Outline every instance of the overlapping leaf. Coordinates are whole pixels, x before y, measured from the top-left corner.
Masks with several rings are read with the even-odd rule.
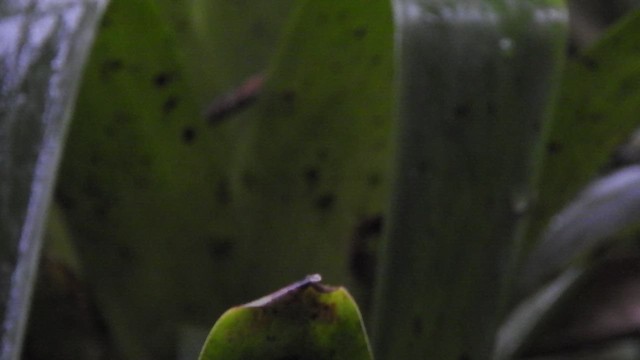
[[[19,359],[41,246],[43,230],[69,118],[77,92],[81,72],[91,45],[96,26],[105,5],[104,1],[9,1],[0,3],[0,359]]]
[[[188,35],[173,32],[180,22],[164,23],[172,5],[155,6],[148,1],[114,1],[106,17],[86,77],[66,153],[58,199],[70,221],[89,279],[96,284],[99,303],[121,347],[131,359],[169,358],[174,350],[177,328],[185,324],[208,326],[211,319],[225,308],[301,273],[321,271],[342,282],[348,282],[350,239],[358,224],[381,212],[390,118],[391,48],[390,14],[387,2],[302,2],[285,44],[269,71],[261,101],[245,116],[233,116],[211,128],[200,115],[205,89],[215,89],[212,99],[225,86],[268,62],[251,56],[275,50],[274,44],[246,52],[248,59],[241,59],[243,49],[259,28],[240,34],[237,43],[227,35],[218,13],[216,51],[188,48],[206,39],[185,43]],[[200,77],[221,81],[190,80],[190,76],[204,72],[207,65],[188,58],[199,51],[207,51],[203,59],[226,55],[221,47],[234,45],[229,59],[213,61],[211,72]],[[265,11],[260,5],[242,26],[253,26]],[[245,5],[226,2],[212,7],[237,11]],[[201,16],[199,12],[185,14],[184,9],[176,12],[185,16]]]
[[[372,360],[366,335],[357,305],[345,289],[326,286],[319,283],[319,276],[315,275],[282,289],[275,293],[248,304],[230,309],[216,322],[204,345],[199,360],[252,360],[303,359]]]
[[[615,26],[591,49],[571,59],[566,66],[560,91],[553,116],[554,120],[547,131],[547,138],[544,149],[544,164],[539,184],[539,193],[535,204],[528,240],[528,247],[533,245],[551,217],[579,192],[610,160],[614,149],[622,143],[640,123],[638,116],[638,105],[640,101],[640,68],[638,64],[640,56],[637,46],[640,36],[640,12],[635,12]]]

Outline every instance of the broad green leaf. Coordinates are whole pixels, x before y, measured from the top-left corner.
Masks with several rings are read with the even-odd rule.
[[[89,280],[95,285],[98,303],[120,349],[130,359],[171,359],[177,340],[177,329],[184,323],[205,325],[208,319],[249,294],[250,290],[233,286],[229,274],[248,274],[246,260],[231,261],[242,251],[242,242],[238,240],[230,205],[228,179],[225,174],[233,142],[233,129],[211,131],[207,128],[186,74],[178,40],[152,0],[114,0],[106,13],[85,76],[63,164],[57,200],[65,212]]]
[[[640,101],[640,52],[637,45],[640,40],[640,11],[636,11],[615,26],[591,49],[570,60],[563,75],[563,80],[553,116],[554,120],[547,131],[543,167],[539,184],[539,193],[535,203],[530,230],[527,239],[527,246],[533,246],[554,213],[558,211],[607,164],[615,148],[621,144],[640,123],[638,112]]]
[[[367,360],[372,359],[366,335],[358,308],[353,299],[345,289],[326,286],[319,283],[319,276],[315,275],[253,302],[230,309],[221,316],[212,329],[205,343],[200,356],[200,360],[251,360],[304,359]]]
[[[243,238],[252,239],[251,250],[260,256],[250,261],[254,272],[261,275],[253,281],[276,283],[284,274],[291,278],[299,274],[318,271],[353,288],[357,298],[366,304],[367,281],[372,281],[373,269],[356,259],[369,244],[360,235],[382,212],[387,192],[387,170],[391,145],[392,59],[391,5],[386,0],[324,1],[305,1],[290,29],[286,42],[274,64],[267,73],[267,82],[258,102],[252,110],[238,120],[245,124],[232,175],[233,198],[240,218]]]
[[[69,118],[76,96],[79,80],[105,1],[91,0],[64,0],[40,2],[24,0],[20,1],[5,1],[0,4],[0,360],[19,359],[41,246],[43,229]]]
[[[488,359],[491,355],[496,333],[507,298],[517,240],[530,199],[535,153],[540,128],[546,120],[565,45],[566,13],[561,1],[441,1],[399,0],[394,2],[396,27],[399,98],[399,131],[396,170],[388,231],[374,316],[373,347],[377,359]]]
[[[350,283],[348,256],[352,234],[361,221],[381,213],[384,179],[391,105],[391,16],[386,1],[345,3],[341,1],[302,2],[276,60],[269,68],[267,83],[255,108],[210,127],[201,116],[202,86],[190,82],[189,47],[166,21],[166,9],[145,0],[114,0],[107,14],[86,74],[62,172],[58,199],[69,220],[88,278],[95,283],[99,303],[114,335],[128,357],[138,359],[167,359],[172,357],[179,327],[205,324],[224,309],[299,274],[321,271],[343,283]],[[213,68],[209,71],[222,77],[237,70]],[[248,66],[222,83],[230,82],[248,71]],[[222,61],[230,66],[241,60]],[[224,56],[225,49],[217,49],[218,56]],[[207,85],[219,91],[220,84]]]

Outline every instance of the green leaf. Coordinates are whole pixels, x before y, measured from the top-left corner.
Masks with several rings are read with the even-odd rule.
[[[640,102],[640,87],[629,86],[639,74],[637,65],[638,53],[634,46],[640,21],[640,13],[636,13],[611,30],[596,46],[577,59],[572,60],[566,70],[560,101],[556,110],[557,119],[551,128],[540,191],[540,206],[535,209],[532,235],[539,231],[547,217],[603,166],[610,158],[612,152],[638,123],[634,110]],[[593,182],[578,194],[575,199],[552,217],[548,225],[537,239],[529,238],[528,246],[535,245],[526,258],[519,279],[519,297],[537,291],[549,281],[557,282],[562,276],[553,280],[558,274],[578,268],[592,269],[611,251],[604,251],[629,243],[640,218],[638,197],[639,167],[631,166]],[[503,334],[520,333],[520,340],[537,345],[531,336],[544,331],[549,331],[547,322],[557,313],[560,306],[572,308],[576,302],[583,303],[584,295],[575,295],[579,287],[572,285],[566,292],[557,294],[558,304],[546,304],[540,316],[530,317],[531,322],[512,321],[511,326],[504,329]],[[589,284],[590,277],[580,279],[579,285]],[[516,347],[517,342],[502,340],[509,347]]]
[[[373,260],[358,261],[366,256],[371,239],[358,231],[381,216],[387,194],[387,169],[391,151],[392,99],[392,39],[391,10],[387,0],[325,0],[304,2],[273,65],[267,73],[267,81],[258,101],[253,109],[238,119],[244,126],[233,168],[231,184],[244,238],[251,239],[251,250],[261,257],[252,261],[254,271],[261,274],[259,282],[276,283],[285,273],[290,277],[317,271],[348,285],[364,305],[373,279]]]
[[[637,110],[640,103],[640,69],[637,65],[640,57],[637,45],[640,40],[640,11],[636,11],[615,26],[591,49],[570,60],[563,75],[563,80],[553,116],[554,120],[547,132],[547,138],[544,150],[544,165],[539,183],[539,192],[533,211],[531,225],[527,240],[527,246],[533,246],[553,215],[558,211],[608,163],[615,148],[620,145],[640,123]]]
[[[98,21],[105,5],[105,1],[87,0],[52,1],[5,1],[0,4],[0,359],[20,359],[21,347],[42,244],[42,234],[67,127],[77,92],[79,81]]]
[[[382,212],[387,157],[391,106],[391,24],[389,4],[382,0],[304,2],[297,6],[285,40],[267,74],[268,80],[254,108],[210,127],[200,114],[202,94],[196,93],[207,86],[220,92],[220,87],[247,72],[249,65],[228,78],[229,69],[211,68],[211,72],[226,79],[219,83],[203,86],[191,83],[190,54],[195,51],[182,38],[190,36],[172,31],[176,25],[165,22],[168,9],[143,0],[113,0],[86,73],[62,171],[58,199],[65,212],[88,277],[95,284],[98,300],[118,344],[129,357],[137,359],[168,359],[174,350],[177,328],[205,323],[226,308],[300,274],[320,271],[343,283],[353,283],[350,272],[350,239],[361,222]],[[221,62],[231,66],[246,59],[233,58]],[[240,42],[232,53],[240,56],[239,48],[253,44]],[[225,49],[216,48],[216,56],[224,56]],[[261,4],[251,11],[265,11]]]
[[[238,250],[233,224],[234,218],[228,208],[228,183],[225,174],[230,151],[230,131],[208,132],[190,85],[180,53],[178,41],[152,1],[136,0],[114,0],[106,13],[84,79],[62,167],[57,200],[64,211],[89,280],[94,284],[98,302],[118,346],[127,357],[136,359],[169,358],[174,350],[177,328],[184,323],[206,325],[205,321],[248,294],[241,288],[230,289],[229,273],[239,273],[240,263],[227,261]],[[149,298],[155,299],[150,307]]]
[[[399,101],[399,131],[394,193],[390,209],[390,221],[374,316],[373,345],[377,359],[488,359],[491,355],[495,334],[508,297],[515,251],[532,191],[531,186],[540,127],[546,121],[565,46],[566,14],[560,1],[433,1],[395,0]]]
[[[261,299],[229,310],[220,317],[209,334],[201,353],[200,360],[249,360],[304,359],[367,360],[372,359],[362,321],[357,305],[345,289],[326,286],[319,283],[320,279],[319,275],[312,275]]]

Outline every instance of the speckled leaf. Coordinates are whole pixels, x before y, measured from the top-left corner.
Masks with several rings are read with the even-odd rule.
[[[290,16],[299,6],[300,1],[294,0],[247,1],[229,0],[192,0],[186,1],[162,0],[157,2],[160,15],[171,28],[179,42],[181,55],[185,65],[184,69],[191,80],[191,85],[194,90],[193,95],[200,106],[207,103],[214,97],[238,85],[241,81],[257,72],[263,71],[269,64],[289,21]]]
[[[538,195],[528,239],[529,247],[533,244],[554,213],[559,210],[610,161],[614,149],[622,143],[640,123],[638,112],[640,108],[640,54],[638,46],[640,42],[640,12],[635,12],[613,28],[591,49],[571,59],[568,64],[563,76],[563,81],[554,114],[554,120],[548,130],[543,171],[541,176]]]
[[[128,357],[138,359],[171,359],[181,325],[203,325],[231,305],[304,273],[321,271],[343,283],[349,282],[349,241],[361,222],[375,224],[357,243],[369,247],[367,234],[379,232],[384,176],[390,116],[391,48],[390,12],[386,1],[343,1],[304,2],[271,71],[259,104],[244,116],[233,117],[209,127],[201,116],[202,93],[207,86],[216,90],[246,73],[252,64],[265,64],[264,58],[218,60],[209,71],[226,79],[209,86],[190,81],[192,73],[204,72],[204,66],[194,70],[187,59],[197,50],[187,49],[186,35],[172,31],[179,23],[166,23],[169,5],[157,6],[146,0],[112,0],[86,74],[64,161],[57,199],[67,215],[89,278],[95,284],[99,303],[116,339]],[[231,53],[241,57],[242,42]],[[234,43],[231,39],[220,40],[219,47]],[[230,9],[241,5],[225,1]],[[370,261],[361,267],[371,272]],[[217,56],[223,56],[225,49],[217,49]],[[237,65],[240,70],[222,68]],[[254,11],[266,11],[260,5]]]
[[[200,360],[268,360],[291,359],[326,360],[372,360],[366,335],[358,308],[353,299],[345,289],[326,286],[319,283],[319,276],[315,275],[282,289],[277,292],[248,304],[232,308],[222,315],[214,326],[205,343],[200,356]]]
[[[254,271],[261,276],[256,281],[274,282],[284,274],[293,277],[300,273],[317,271],[350,286],[363,305],[373,276],[372,240],[380,233],[387,180],[386,172],[390,152],[391,130],[392,74],[391,70],[392,34],[390,4],[385,0],[325,0],[305,2],[274,65],[267,74],[268,80],[256,108],[239,121],[247,122],[233,173],[233,191],[241,218],[244,237],[255,239],[251,249],[258,254],[268,254],[288,261],[265,261],[259,258],[253,261]]]
[[[235,285],[251,276],[249,243],[238,238],[227,171],[235,139],[234,124],[213,129],[207,126],[201,114],[201,101],[208,96],[193,89],[205,90],[193,83],[190,75],[197,70],[187,68],[185,57],[195,51],[185,40],[190,34],[176,34],[177,23],[167,22],[168,10],[151,0],[113,0],[106,14],[84,80],[63,164],[57,200],[65,212],[89,280],[95,285],[98,302],[118,345],[129,359],[173,359],[178,328],[185,324],[208,326],[208,320],[224,309],[263,288],[252,291],[251,284],[241,287]],[[209,77],[234,72],[211,65]],[[255,66],[262,66],[268,60],[255,58]]]
[[[465,1],[397,0],[395,4],[399,97],[399,129],[397,161],[389,223],[373,325],[373,348],[377,359],[431,359],[450,360],[490,358],[497,328],[506,302],[520,228],[524,224],[535,166],[535,149],[539,141],[541,125],[546,121],[565,46],[566,16],[562,1]]]

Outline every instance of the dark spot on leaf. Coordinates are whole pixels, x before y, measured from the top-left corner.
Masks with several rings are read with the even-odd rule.
[[[197,134],[195,129],[191,127],[185,127],[182,132],[182,139],[185,144],[191,144],[195,141],[196,135]]]
[[[350,251],[349,262],[350,270],[356,279],[364,285],[369,288],[373,287],[376,264],[377,263],[376,252],[378,241],[383,228],[383,216],[378,214],[364,219],[358,223],[352,233]]]
[[[314,321],[319,321],[329,323],[335,322],[337,320],[336,307],[336,303],[328,303],[330,304],[322,303],[313,304],[312,312],[309,314],[309,318]]]
[[[416,168],[416,172],[421,175],[426,173],[428,169],[428,166],[427,161],[423,160],[421,160],[417,163]]]
[[[415,316],[417,317],[414,317],[411,323],[411,330],[413,334],[414,335],[418,336],[422,334],[423,330],[423,324],[422,320],[419,316]]]
[[[216,190],[216,198],[219,204],[226,205],[231,202],[231,193],[229,184],[228,179],[224,178],[219,181],[218,182]]]
[[[353,34],[356,39],[360,40],[364,38],[367,34],[368,31],[366,27],[362,26],[364,27],[359,27],[355,29],[354,28]]]
[[[119,71],[123,69],[124,67],[123,61],[119,59],[109,59],[102,63],[100,71],[100,73],[103,79],[105,79],[109,77],[114,73]]]
[[[86,197],[92,201],[91,211],[97,218],[103,218],[107,216],[111,210],[115,201],[113,197],[113,193],[109,192],[100,186],[99,177],[95,174],[88,174],[88,175],[80,187],[81,192],[86,195]]]
[[[318,183],[320,176],[319,171],[315,168],[309,168],[311,169],[307,169],[304,173],[304,175],[307,185],[310,187],[314,187]]]
[[[289,104],[293,103],[295,101],[296,97],[296,93],[294,90],[288,89],[290,90],[285,90],[281,93],[281,97],[283,101]]]
[[[164,87],[173,81],[175,76],[173,73],[167,72],[161,72],[157,74],[156,74],[153,79],[153,84],[157,87],[159,88]]]
[[[81,188],[83,193],[88,197],[93,199],[97,198],[100,199],[105,198],[106,194],[103,190],[98,184],[95,176],[89,175],[83,184]]]
[[[329,16],[325,13],[319,13],[317,17],[318,24],[320,25],[324,25],[328,22]]]
[[[124,111],[117,111],[114,115],[113,119],[115,123],[119,124],[123,124],[130,123],[131,121],[131,115],[128,113]]]
[[[554,141],[550,141],[547,145],[547,152],[550,154],[556,154],[562,151],[563,147],[561,143]]]
[[[162,109],[163,114],[167,115],[171,113],[177,107],[178,103],[178,98],[175,96],[170,96],[163,102]]]
[[[120,245],[117,249],[118,255],[119,257],[125,265],[127,267],[128,267],[132,266],[135,262],[135,254],[133,250],[129,247],[124,245]]]
[[[341,61],[333,60],[334,61],[329,61],[329,68],[332,72],[337,73],[342,73],[344,70],[344,65]]]
[[[604,118],[604,116],[602,114],[598,113],[591,113],[593,114],[589,114],[587,118],[590,122],[599,122],[603,120]]]
[[[266,29],[265,24],[263,21],[255,21],[255,22],[251,24],[251,31],[254,37],[255,36],[259,40],[264,38],[265,33]]]
[[[381,177],[379,174],[375,173],[371,174],[367,177],[367,183],[370,187],[374,187],[378,186],[381,182]]]
[[[149,188],[150,179],[148,175],[144,174],[145,175],[138,175],[133,178],[133,186],[137,189],[141,190],[145,190]]]
[[[493,102],[488,102],[486,106],[486,110],[488,115],[492,117],[496,115],[497,113],[497,107],[495,103]]]
[[[189,23],[190,23],[186,18],[182,17],[176,20],[175,21],[175,30],[180,33],[180,32],[183,33],[189,29]]]
[[[317,158],[320,160],[326,160],[328,157],[328,150],[326,149],[320,149],[317,154]]]
[[[454,111],[455,117],[459,119],[467,117],[470,114],[471,108],[469,104],[459,104],[459,105],[455,107]]]
[[[280,116],[289,116],[295,113],[295,106],[296,102],[297,94],[294,90],[288,89],[290,90],[285,90],[280,93],[280,101],[276,103],[272,106],[272,110]]]
[[[380,54],[374,54],[371,58],[371,65],[376,66],[380,64],[381,62],[381,58]]]
[[[235,246],[233,239],[229,238],[211,238],[209,245],[209,253],[212,258],[218,260],[222,259],[227,258],[232,255],[234,250]]]
[[[591,71],[596,71],[599,69],[599,65],[596,60],[588,56],[584,55],[582,56],[581,56],[579,60],[581,64]]]
[[[111,204],[107,202],[99,202],[93,205],[93,214],[98,218],[106,218],[109,214],[112,208]]]
[[[317,198],[315,203],[317,208],[322,211],[329,211],[334,206],[335,202],[335,195],[331,194],[325,194]]]
[[[104,16],[101,21],[100,24],[101,28],[105,28],[109,27],[112,23],[112,21],[110,17],[108,16]]]
[[[626,98],[630,95],[637,93],[640,85],[640,80],[637,76],[633,77],[634,76],[630,76],[624,79],[623,79],[619,87],[617,94],[619,98]]]
[[[62,190],[58,190],[55,194],[56,194],[56,203],[60,205],[64,210],[73,210],[76,206],[76,199],[72,196]]]
[[[254,190],[257,184],[257,180],[256,175],[248,172],[245,172],[242,176],[242,183],[247,190]]]
[[[576,57],[578,55],[579,49],[575,39],[571,38],[568,43],[566,50],[567,57],[571,59]]]
[[[89,161],[91,165],[96,166],[100,164],[102,162],[103,158],[101,154],[96,152],[93,152],[89,157]]]

